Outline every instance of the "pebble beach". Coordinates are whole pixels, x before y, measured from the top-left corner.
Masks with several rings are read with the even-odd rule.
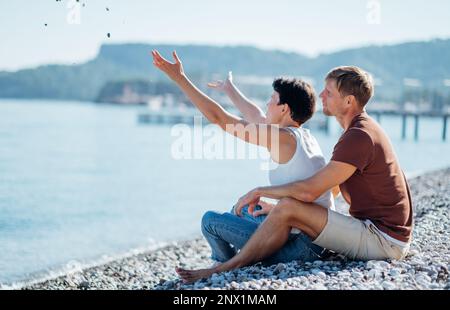
[[[18,287],[23,289],[42,290],[63,290],[104,289],[121,290],[125,289],[164,290],[241,290],[266,290],[290,289],[297,290],[342,290],[355,289],[359,290],[428,289],[450,289],[449,271],[450,265],[450,168],[425,174],[409,180],[415,211],[415,225],[411,250],[405,259],[401,261],[390,260],[386,261],[351,261],[339,255],[324,260],[304,263],[295,261],[289,263],[266,266],[259,264],[220,274],[215,274],[211,277],[188,285],[181,282],[175,272],[175,266],[190,268],[207,268],[213,263],[209,258],[210,253],[209,246],[203,238],[175,243],[151,252],[143,253],[111,262],[106,264],[72,272],[56,278]]]

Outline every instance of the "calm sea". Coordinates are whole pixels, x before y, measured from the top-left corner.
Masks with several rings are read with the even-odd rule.
[[[40,278],[159,246],[164,243],[200,235],[200,220],[203,213],[211,209],[223,211],[230,209],[239,197],[254,187],[268,184],[267,173],[261,169],[261,161],[257,159],[213,160],[177,160],[172,157],[171,148],[177,138],[171,135],[171,126],[142,125],[137,122],[137,114],[143,110],[137,107],[100,106],[93,103],[13,100],[0,100],[0,283],[9,284]],[[450,141],[441,142],[442,121],[421,118],[419,142],[412,141],[413,121],[409,121],[408,140],[400,140],[401,121],[394,117],[384,117],[380,122],[390,136],[403,168],[409,176],[444,167],[450,166]],[[331,135],[312,130],[328,159],[340,133],[338,125],[333,122]]]

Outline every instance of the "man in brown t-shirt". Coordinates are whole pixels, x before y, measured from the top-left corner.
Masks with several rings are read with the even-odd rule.
[[[339,186],[344,199],[350,204],[350,215],[358,219],[371,221],[381,231],[391,237],[402,242],[409,242],[412,226],[412,216],[410,200],[407,182],[400,168],[396,157],[388,138],[380,126],[363,111],[362,113],[354,117],[349,127],[342,136],[334,149],[332,160],[349,164],[357,168],[352,176]]]
[[[323,114],[335,117],[345,131],[336,145],[330,163],[310,178],[281,186],[259,187],[244,195],[234,207],[238,216],[244,206],[249,205],[248,213],[252,214],[254,208],[259,202],[261,197],[279,199],[278,204],[270,207],[264,207],[263,212],[268,213],[267,217],[240,252],[228,261],[209,269],[197,270],[177,270],[184,280],[191,281],[260,261],[279,250],[288,239],[291,228],[297,228],[310,237],[313,242],[322,247],[345,255],[353,259],[401,259],[406,255],[410,244],[413,225],[412,203],[407,182],[397,160],[389,139],[382,129],[365,111],[365,106],[373,95],[373,82],[369,74],[357,67],[339,67],[332,70],[326,77],[326,86],[320,95],[323,103]],[[340,191],[345,199],[350,205],[350,217],[312,203],[315,199],[331,188],[336,195]]]

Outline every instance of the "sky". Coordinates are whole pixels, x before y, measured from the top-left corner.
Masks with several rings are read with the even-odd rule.
[[[231,45],[251,45],[262,48],[291,51],[313,56],[349,48],[378,44],[393,44],[410,41],[419,41],[440,38],[450,38],[450,0],[344,0],[340,1],[320,0],[309,1],[297,0],[183,0],[165,1],[143,0],[80,0],[78,5],[75,0],[16,0],[12,1],[0,0],[0,70],[11,71],[51,63],[71,64],[84,62],[95,57],[102,43],[153,43]]]

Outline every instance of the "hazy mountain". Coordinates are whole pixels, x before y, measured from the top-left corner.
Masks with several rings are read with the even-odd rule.
[[[129,44],[103,45],[96,58],[86,63],[71,66],[59,65],[49,65],[12,72],[0,72],[0,97],[72,99],[81,100],[95,100],[104,86],[113,81],[144,80],[151,82],[169,81],[153,67],[149,52],[153,49],[158,49],[164,56],[171,57],[171,51],[176,49],[184,64],[186,71],[197,81],[205,81],[219,75],[223,76],[231,69],[236,76],[250,76],[273,77],[281,75],[300,76],[308,76],[316,81],[316,86],[319,88],[326,73],[332,68],[339,65],[357,65],[371,72],[381,84],[376,91],[392,97],[400,96],[405,78],[421,80],[423,87],[448,91],[449,87],[444,88],[444,79],[450,79],[450,40],[432,40],[434,41],[408,43],[386,46],[371,46],[340,51],[311,58],[298,54],[272,50],[264,50],[247,46],[225,47],[190,45],[163,45]]]

